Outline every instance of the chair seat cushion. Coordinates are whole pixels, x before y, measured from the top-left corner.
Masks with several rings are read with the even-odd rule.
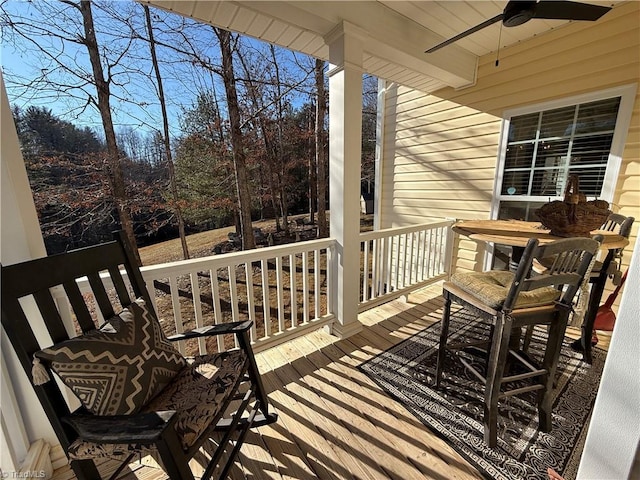
[[[188,363],[165,336],[154,314],[147,308],[143,299],[138,299],[118,315],[111,318],[98,330],[59,343],[34,354],[39,359],[49,363],[53,370],[74,393],[89,412],[98,415],[124,415],[137,413],[170,382]]]
[[[453,274],[450,281],[466,292],[472,295],[478,299],[484,304],[496,309],[500,309],[506,299],[514,278],[514,273],[508,271],[496,270],[482,272],[460,272]],[[551,304],[555,301],[560,298],[561,292],[553,287],[545,287],[527,291],[521,291],[516,300],[514,308],[525,308]]]
[[[186,451],[205,431],[213,422],[217,422],[228,400],[235,391],[234,387],[240,380],[246,369],[247,359],[246,353],[240,349],[216,354],[195,357],[193,363],[184,368],[164,390],[143,408],[142,412],[149,412],[175,410],[178,417],[175,426],[183,447]],[[113,458],[123,457],[133,453],[153,453],[153,449],[137,444],[98,444],[77,439],[68,449],[69,459],[76,460],[108,457]]]

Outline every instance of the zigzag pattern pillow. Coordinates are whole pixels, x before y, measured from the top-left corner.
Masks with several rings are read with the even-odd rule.
[[[163,389],[187,363],[183,357],[167,339],[156,319],[146,307],[144,300],[139,299],[133,304],[111,319],[99,330],[65,341],[36,353],[36,357],[48,362],[53,370],[78,397],[82,404],[91,412],[97,415],[123,415],[136,413]]]

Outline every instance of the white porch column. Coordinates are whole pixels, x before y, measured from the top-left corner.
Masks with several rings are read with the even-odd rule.
[[[46,252],[10,108],[1,72],[0,70],[1,120],[0,158],[1,172],[1,224],[0,259],[3,264],[11,264],[32,258],[46,256]],[[58,442],[46,416],[6,336],[2,334],[1,339],[2,382],[0,400],[1,433],[0,444],[2,451],[0,467],[5,474],[10,475],[25,467],[25,461],[29,463],[35,449],[42,449],[43,441],[35,441],[43,438],[55,445]],[[48,444],[44,448],[48,451]]]
[[[362,326],[357,319],[360,281],[360,246],[359,242],[360,218],[361,129],[362,119],[362,42],[356,27],[344,22],[324,38],[329,46],[329,149],[330,235],[337,240],[336,254],[337,278],[333,285],[334,310],[337,320],[333,328],[333,333],[343,338],[353,335],[361,330]]]

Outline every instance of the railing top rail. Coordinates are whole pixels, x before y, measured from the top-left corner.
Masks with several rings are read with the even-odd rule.
[[[444,227],[453,225],[454,221],[452,220],[442,220],[444,221],[433,222],[403,227],[395,227],[368,232],[360,233],[360,241],[365,241],[380,238],[391,235],[410,233],[427,229]]]
[[[189,272],[202,267],[207,269],[214,268],[222,268],[231,265],[238,265],[246,262],[250,262],[308,251],[333,247],[335,243],[335,239],[331,238],[322,239],[299,242],[283,245],[259,248],[251,250],[234,252],[186,260],[177,261],[154,265],[144,266],[140,270],[147,275],[152,275],[156,272],[166,272],[170,270],[175,273],[178,272]]]

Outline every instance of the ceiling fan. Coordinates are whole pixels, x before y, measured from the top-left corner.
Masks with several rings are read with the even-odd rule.
[[[428,49],[425,53],[431,53],[460,39],[500,21],[507,27],[514,27],[525,23],[534,18],[542,19],[575,20],[593,21],[597,20],[611,9],[611,7],[568,1],[527,1],[509,0],[503,12],[447,40]]]

